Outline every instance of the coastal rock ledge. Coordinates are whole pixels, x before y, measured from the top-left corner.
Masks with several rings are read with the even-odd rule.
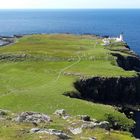
[[[74,83],[74,86],[77,91],[72,94],[68,93],[67,95],[69,95],[72,97],[76,97],[77,94],[77,97],[95,102],[99,102],[109,104],[136,104],[140,103],[140,76],[136,76],[138,77],[127,77],[129,78],[121,77],[106,78],[102,77],[94,77],[90,79],[83,80],[79,80]]]

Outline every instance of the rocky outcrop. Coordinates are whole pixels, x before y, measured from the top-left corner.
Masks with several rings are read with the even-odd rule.
[[[60,109],[58,110],[57,110],[53,113],[56,115],[63,118],[64,119],[68,119],[70,117],[69,113],[68,115],[64,109]]]
[[[81,115],[80,118],[81,116],[81,120],[86,121],[91,121],[91,120],[90,116],[86,115]]]
[[[63,109],[58,109],[60,110],[56,110],[54,113],[55,115],[62,116],[66,116],[67,114],[65,110]]]
[[[7,114],[11,111],[0,109],[0,116],[4,116],[9,115]]]
[[[90,138],[87,140],[98,140],[94,137]]]
[[[65,139],[65,140],[70,138],[67,134],[62,131],[54,129],[46,129],[36,128],[32,128],[30,131],[30,133],[36,133],[40,134],[38,133],[44,134],[42,133],[46,134],[44,133],[57,136],[61,139]]]
[[[79,96],[83,99],[89,100],[95,102],[99,102],[109,104],[135,104],[140,103],[140,77],[139,76],[135,77],[127,77],[129,78],[121,77],[108,78],[98,77],[94,77],[90,79],[84,80],[75,81],[74,86],[78,92],[77,91],[78,96]]]
[[[109,122],[105,121],[97,123],[93,122],[84,122],[84,124],[82,126],[83,129],[89,129],[102,128],[108,130],[110,129]]]
[[[26,59],[29,59],[31,57],[26,55],[27,54],[0,54],[0,61],[12,61],[17,62],[18,61],[22,61]]]
[[[75,135],[82,133],[82,128],[69,128],[70,132]]]
[[[134,55],[124,56],[117,53],[112,53],[112,55],[117,57],[117,62],[118,66],[124,69],[125,70],[136,70],[134,71],[140,72],[140,57],[136,55]]]
[[[39,123],[50,122],[51,120],[51,119],[48,115],[40,113],[34,112],[23,112],[15,118],[14,117],[13,121],[20,122],[18,123],[23,122],[34,123],[38,124]]]
[[[10,37],[6,36],[0,36],[0,46],[3,47],[1,46],[6,46],[14,43],[16,38],[15,36],[12,37],[8,36]]]

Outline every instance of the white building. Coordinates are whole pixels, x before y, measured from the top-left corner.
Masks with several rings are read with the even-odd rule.
[[[103,41],[104,44],[101,45],[106,46],[107,46],[111,44],[110,39],[106,38],[104,38]]]
[[[124,39],[123,34],[121,34],[119,35],[121,36],[116,38],[116,42],[124,42]]]

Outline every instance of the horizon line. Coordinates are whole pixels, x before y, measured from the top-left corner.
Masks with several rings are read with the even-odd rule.
[[[1,10],[99,10],[97,9],[102,10],[130,10],[128,9],[133,10],[140,10],[140,8],[4,8],[0,9]]]

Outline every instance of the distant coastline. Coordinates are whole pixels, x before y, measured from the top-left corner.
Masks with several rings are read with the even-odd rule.
[[[23,36],[24,35],[14,35],[12,36],[0,36],[0,47],[1,47],[5,46],[10,45],[16,42],[16,38],[17,39]]]

